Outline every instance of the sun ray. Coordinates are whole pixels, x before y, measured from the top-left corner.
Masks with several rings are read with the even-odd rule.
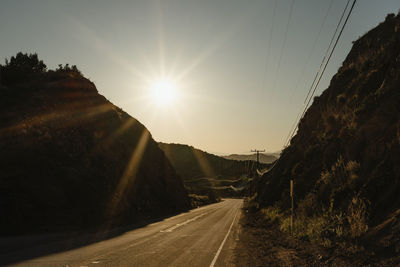
[[[127,164],[123,174],[120,179],[118,184],[111,197],[108,204],[106,212],[106,218],[112,220],[118,211],[119,206],[120,208],[120,203],[125,196],[127,191],[135,195],[136,186],[135,186],[136,176],[146,148],[148,143],[150,139],[150,134],[147,129],[144,129],[135,147]]]
[[[218,37],[211,41],[209,43],[198,56],[191,61],[181,72],[176,75],[176,79],[178,82],[180,81],[193,70],[199,66],[204,61],[220,49],[227,42],[236,34],[239,32],[244,25],[246,19],[249,15],[247,12],[243,17],[239,18],[239,20],[232,24],[230,28],[218,35]]]
[[[180,106],[176,106],[176,107],[172,109],[172,114],[175,120],[179,126],[181,131],[186,135],[184,136],[189,136],[189,133],[187,128],[186,128],[181,116],[182,112],[180,112],[179,107]]]
[[[157,1],[156,5],[157,19],[157,26],[158,38],[159,66],[160,72],[162,76],[165,76],[165,48],[164,27],[164,23],[163,10],[162,1]]]
[[[125,132],[137,122],[136,120],[131,117],[129,117],[121,126],[121,127],[114,132],[109,136],[107,138],[104,142],[104,144],[106,147],[108,146],[115,140]]]
[[[200,167],[206,175],[208,177],[214,177],[215,175],[215,173],[211,165],[202,152],[193,148],[192,149],[191,151],[194,156]]]
[[[96,48],[102,51],[106,57],[138,78],[143,81],[149,81],[152,79],[143,73],[138,71],[132,64],[132,63],[128,61],[118,54],[104,41],[97,36],[94,31],[84,24],[77,19],[70,17],[69,19],[70,23],[74,25],[82,34],[76,37],[80,40],[82,39],[82,35],[89,39],[89,43],[93,43],[96,44]]]
[[[189,63],[187,67],[180,72],[177,76],[177,81],[181,81],[184,77],[199,65],[210,56],[217,51],[228,38],[230,34],[229,35],[225,35],[221,38],[218,39],[214,41],[209,45],[195,58]]]
[[[44,125],[52,121],[64,121],[63,126],[73,126],[74,124],[81,123],[83,119],[88,119],[99,114],[104,113],[113,109],[112,104],[103,104],[101,105],[97,105],[90,107],[84,107],[77,105],[71,107],[71,105],[67,105],[59,107],[58,109],[53,111],[28,117],[5,128],[0,129],[0,135],[20,131],[24,129],[28,129],[35,126],[39,126]],[[73,120],[65,120],[65,118],[70,118],[73,117]]]

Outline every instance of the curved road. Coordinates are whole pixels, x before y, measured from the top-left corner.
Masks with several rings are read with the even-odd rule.
[[[116,237],[82,247],[16,263],[11,266],[188,266],[192,267],[199,266],[209,267],[216,266],[234,266],[234,251],[239,232],[238,221],[241,213],[242,199],[225,199],[224,201],[193,210],[125,233]],[[25,253],[20,251],[1,256],[18,258],[18,254]]]

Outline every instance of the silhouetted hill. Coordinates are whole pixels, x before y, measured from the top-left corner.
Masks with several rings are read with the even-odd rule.
[[[318,239],[328,245],[349,238],[375,237],[377,244],[387,248],[386,253],[391,253],[400,248],[400,130],[400,16],[391,14],[387,16],[385,21],[354,42],[352,49],[328,87],[319,97],[315,97],[312,105],[301,120],[298,131],[291,141],[290,146],[283,151],[274,168],[262,177],[256,199],[261,208],[270,206],[265,213],[270,215],[271,205],[286,213],[290,207],[289,180],[293,178],[295,185],[295,203],[298,234]],[[282,227],[288,229],[288,221],[284,219]]]
[[[178,144],[168,144],[159,142],[159,146],[164,152],[178,173],[185,180],[193,178],[206,177],[213,177],[217,176],[226,177],[236,177],[249,172],[255,166],[254,162],[243,162],[235,160],[230,160],[211,154],[188,145]]]
[[[178,173],[183,179],[185,186],[189,193],[201,195],[210,195],[214,198],[219,196],[223,197],[232,196],[242,196],[248,183],[248,177],[254,176],[256,169],[256,163],[253,161],[243,161],[229,160],[200,150],[188,145],[159,143],[159,147],[164,151],[167,157]],[[264,164],[260,164],[260,169],[265,169],[270,165]]]
[[[141,123],[100,95],[92,82],[82,76],[75,66],[60,67],[57,71],[46,71],[45,66],[40,69],[31,67],[26,56],[19,54],[11,62],[1,67],[2,81],[0,88],[0,230],[1,235],[33,232],[73,230],[97,227],[108,227],[136,222],[145,218],[164,215],[189,208],[189,200],[181,180],[148,131]]]
[[[255,161],[257,161],[257,154],[243,155],[245,154],[230,154],[232,155],[224,156],[223,157],[223,158],[228,159],[242,161],[250,160]],[[259,160],[261,163],[265,163],[268,164],[273,162],[280,157],[278,155],[270,153],[260,153],[259,156]]]

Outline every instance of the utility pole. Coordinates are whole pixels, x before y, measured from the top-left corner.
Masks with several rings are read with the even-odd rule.
[[[251,150],[251,152],[256,152],[257,154],[257,169],[259,166],[259,152],[265,152],[265,150],[260,150],[254,149],[256,150]]]

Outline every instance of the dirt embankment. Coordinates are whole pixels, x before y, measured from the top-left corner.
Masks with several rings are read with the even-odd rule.
[[[253,212],[247,208],[246,203],[240,221],[239,241],[235,250],[235,258],[236,266],[336,266],[400,266],[400,256],[392,255],[388,258],[384,250],[378,253],[357,245],[349,246],[345,248],[333,248],[329,249],[309,241],[293,237],[289,234],[281,231],[277,223],[268,223],[260,212]]]
[[[289,181],[294,180],[294,212],[297,218],[294,231],[296,236],[318,242],[330,248],[336,248],[344,244],[362,242],[364,247],[375,246],[376,253],[382,250],[389,254],[400,254],[400,169],[399,165],[400,147],[400,15],[389,14],[384,21],[354,42],[351,50],[336,74],[331,80],[329,86],[320,96],[315,98],[298,125],[298,131],[270,172],[264,174],[256,185],[257,191],[254,197],[260,211],[264,209],[266,215],[279,218],[281,228],[288,230],[288,211],[291,206]]]

